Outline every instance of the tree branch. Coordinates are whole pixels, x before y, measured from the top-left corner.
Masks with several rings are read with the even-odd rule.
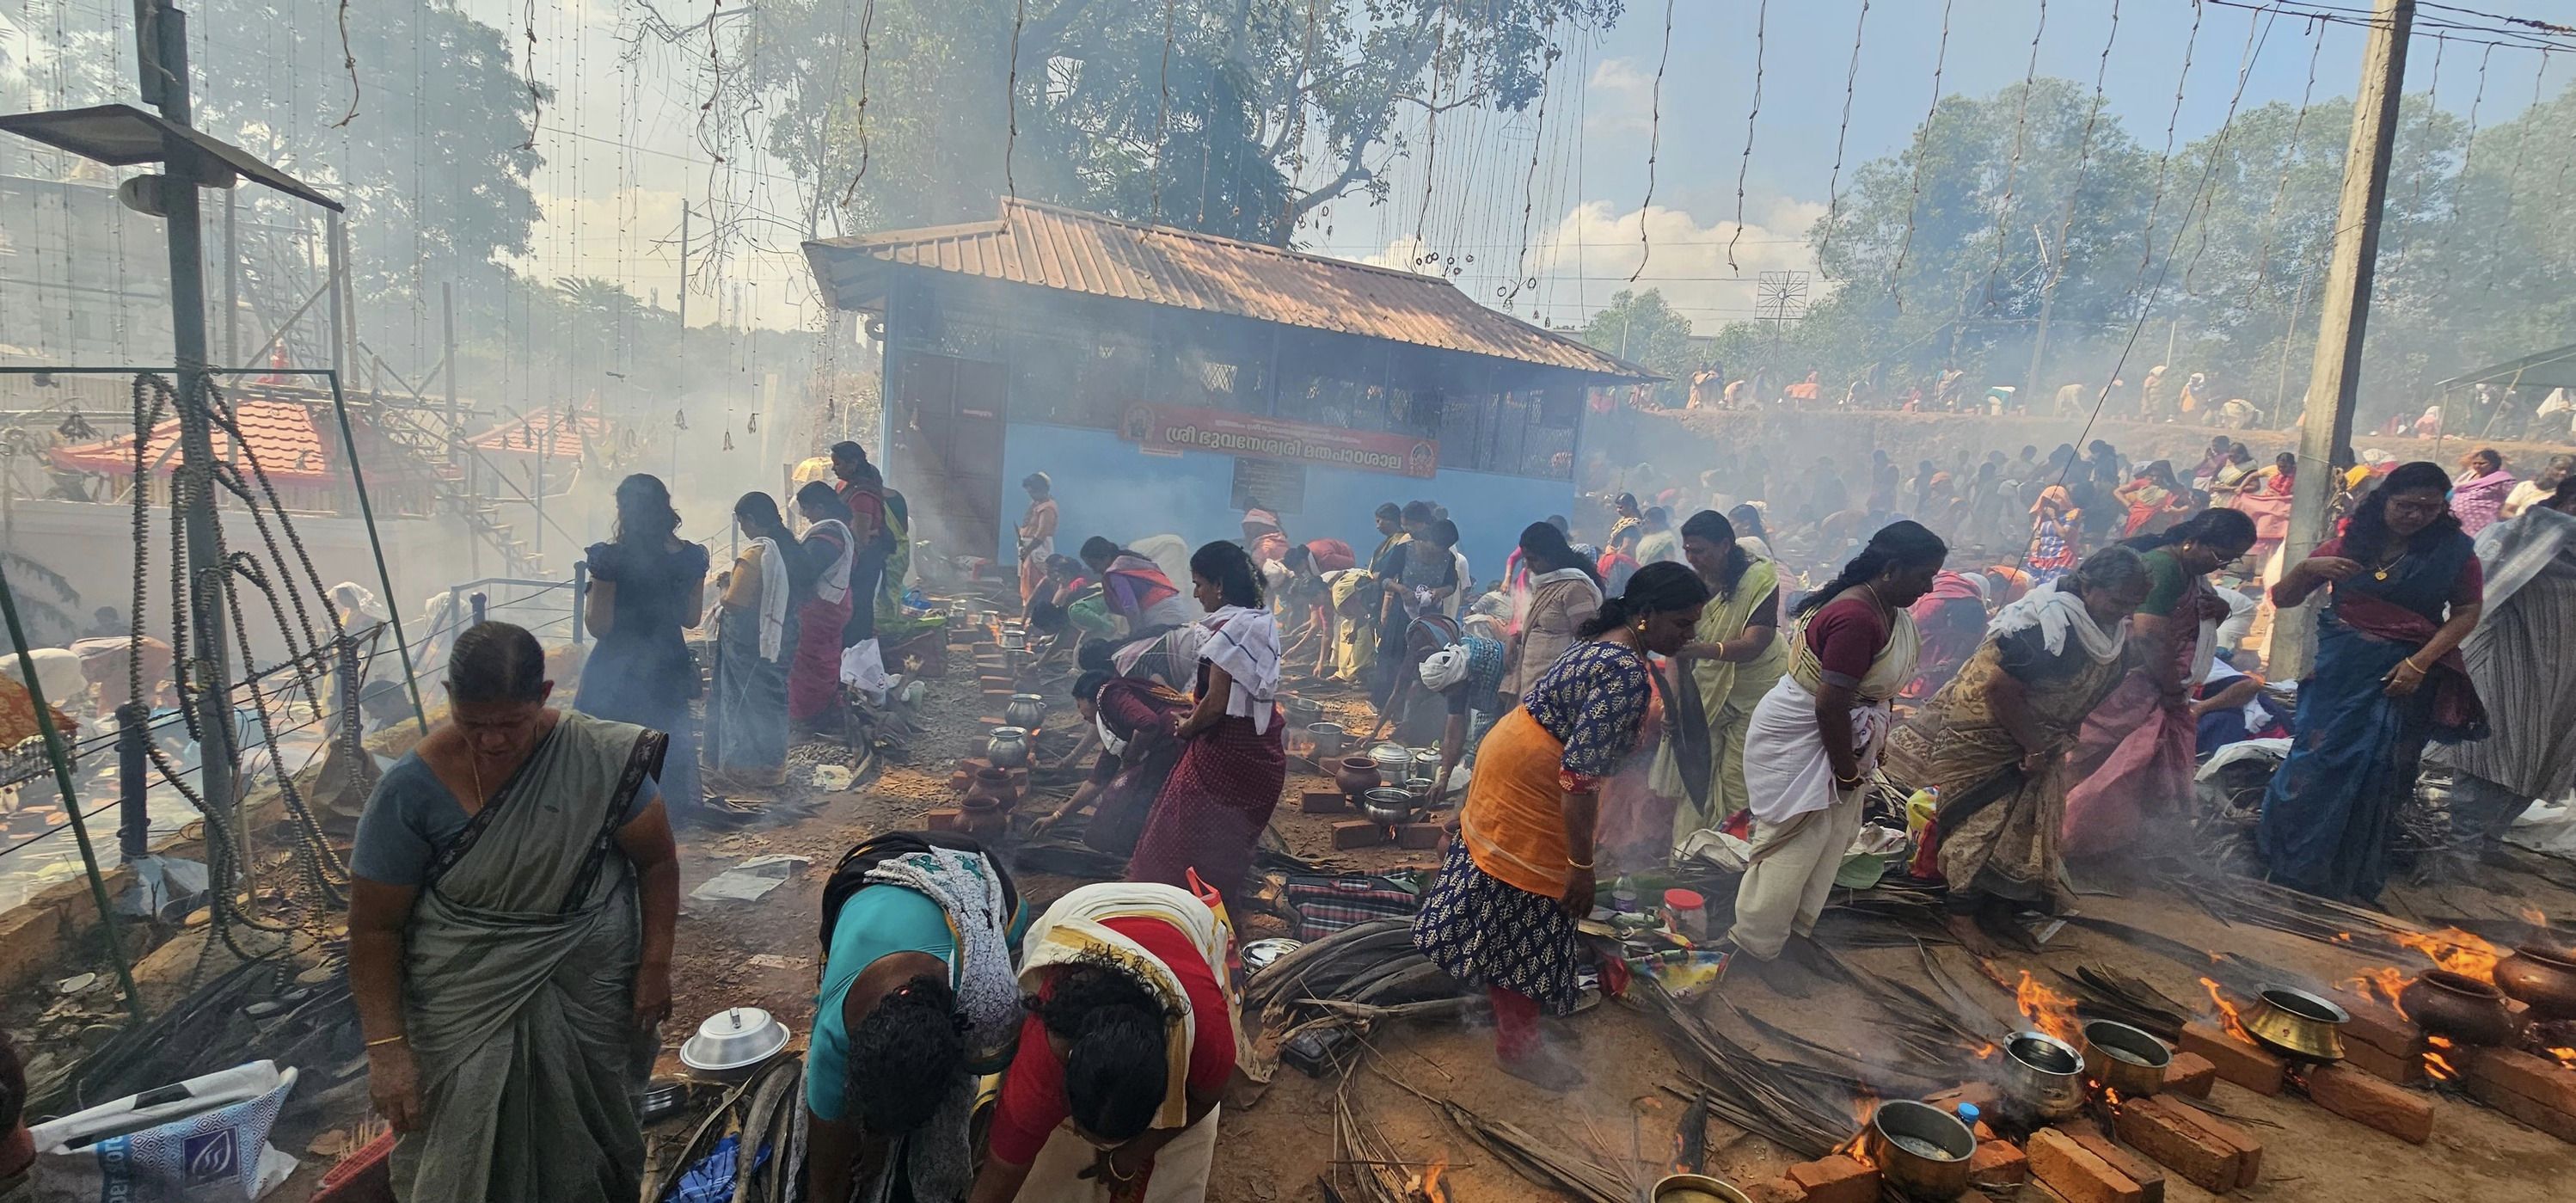
[[[1373,177],[1375,173],[1364,165],[1363,156],[1371,141],[1355,138],[1344,169],[1332,180],[1296,199],[1289,207],[1281,226],[1281,242],[1285,242],[1285,235],[1307,213],[1340,196],[1350,188]]]

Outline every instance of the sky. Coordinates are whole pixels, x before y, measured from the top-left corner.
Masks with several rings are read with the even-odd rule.
[[[2035,72],[2092,84],[2098,67],[2109,108],[2144,146],[2183,145],[2221,126],[2244,68],[2243,108],[2301,98],[2313,53],[2316,99],[2351,97],[2365,31],[2193,0],[2117,0],[2092,0],[1869,0],[1844,130],[1845,87],[1863,0],[1671,0],[1667,49],[1664,0],[1634,0],[1612,30],[1570,40],[1548,83],[1545,116],[1451,113],[1434,133],[1413,123],[1413,153],[1389,167],[1393,200],[1374,207],[1348,197],[1317,213],[1298,241],[1315,253],[1444,272],[1477,299],[1555,324],[1579,324],[1644,267],[1636,287],[1658,287],[1706,333],[1751,316],[1760,272],[1812,268],[1804,233],[1830,201],[1838,142],[1844,183],[1859,164],[1897,151],[1930,108],[1937,58],[1941,93],[1990,94]],[[545,212],[524,268],[539,276],[601,275],[669,306],[677,300],[682,205],[693,208],[691,324],[744,319],[775,327],[813,327],[820,321],[799,243],[800,188],[743,131],[702,129],[707,62],[703,40],[673,46],[644,31],[652,12],[692,22],[709,10],[702,0],[459,0],[466,12],[505,30],[516,47],[532,13],[537,43],[521,62],[556,89],[537,136],[547,160],[532,183]],[[2565,83],[2576,57],[2503,47],[2488,56],[2479,122],[2503,121]],[[2443,52],[2438,103],[2465,116],[2476,93],[2481,47],[2453,43]],[[61,10],[78,19],[126,21],[127,5],[101,0],[10,0],[0,14],[42,28]],[[2488,13],[2576,22],[2576,0],[2473,0]],[[2432,32],[2420,28],[2407,73],[2411,93],[2433,84]],[[709,214],[728,221],[730,258],[705,261]],[[327,81],[310,81],[316,109],[343,102]],[[1763,103],[1746,142],[1757,74]]]

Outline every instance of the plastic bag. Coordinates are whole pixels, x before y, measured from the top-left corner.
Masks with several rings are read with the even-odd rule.
[[[842,682],[867,695],[872,702],[882,704],[892,679],[883,664],[877,640],[869,639],[845,649],[841,657],[840,678]]]
[[[115,1199],[128,1203],[243,1203],[261,1198],[294,1172],[298,1161],[267,1144],[269,1134],[295,1081],[297,1072],[263,1060],[122,1098],[34,1128],[32,1134],[39,1156],[29,1175],[34,1199],[42,1201]]]

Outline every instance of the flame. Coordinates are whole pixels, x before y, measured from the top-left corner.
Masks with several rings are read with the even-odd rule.
[[[2362,998],[2377,1001],[2384,1001],[2403,1018],[2404,1010],[2399,998],[2409,979],[2402,971],[2393,967],[2379,967],[2366,970],[2344,984],[2347,989]]]
[[[2237,1007],[2226,999],[2219,985],[2214,979],[2205,976],[2198,979],[2204,987],[2215,1007],[2219,1018],[2225,1030],[2239,1039],[2251,1042],[2251,1036],[2242,1025]]]
[[[2353,938],[2353,934],[2347,931],[2338,931],[2331,936],[2332,942],[2348,944],[2352,942]]]
[[[2021,1015],[2039,1030],[2072,1046],[2081,1046],[2081,1028],[2075,1014],[2076,999],[2047,987],[2023,969],[2014,990],[2016,1005]]]
[[[2453,1080],[2460,1076],[2460,1072],[2444,1053],[2457,1047],[2451,1039],[2438,1035],[2428,1035],[2427,1040],[2428,1048],[2423,1057],[2425,1069],[2432,1078],[2443,1081]]]
[[[2558,1061],[2563,1068],[2576,1069],[2576,1047],[2551,1047],[2546,1050],[2549,1056]]]
[[[2524,905],[2519,910],[2520,917],[2526,922],[2538,927],[2546,929],[2549,925],[2549,918],[2544,912],[2535,907]]]
[[[2104,1101],[2111,1110],[2116,1112],[2121,1104],[2121,1099],[2115,1088],[2105,1085],[2102,1089]]]
[[[1999,1046],[1990,1041],[1981,1044],[1974,1050],[1972,1055],[1979,1060],[1991,1058],[1999,1051]]]
[[[1423,1175],[1417,1191],[1425,1203],[1449,1203],[1450,1196],[1441,1184],[1441,1179],[1449,1167],[1444,1158],[1433,1163]]]
[[[1867,1136],[1879,1101],[1875,1095],[1856,1095],[1851,1105],[1856,1130],[1850,1138],[1835,1147],[1829,1155],[1840,1154],[1866,1165],[1876,1165],[1868,1152]]]
[[[2429,935],[2401,931],[2393,934],[2399,943],[2422,952],[2440,968],[2491,984],[2495,967],[2502,954],[2488,941],[2471,933],[2455,928],[2447,928],[2440,932]]]

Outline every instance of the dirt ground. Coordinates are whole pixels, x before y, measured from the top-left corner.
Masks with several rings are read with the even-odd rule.
[[[1453,1128],[1420,1096],[1451,1098],[1545,1140],[1619,1167],[1643,1187],[1672,1163],[1683,1104],[1664,1088],[1686,1088],[1697,1067],[1663,1041],[1644,1015],[1615,1000],[1559,1022],[1553,1030],[1590,1080],[1568,1096],[1547,1095],[1495,1068],[1488,1030],[1477,1024],[1405,1024],[1375,1031],[1353,1073],[1320,1080],[1283,1065],[1265,1090],[1236,1092],[1221,1118],[1222,1147],[1209,1197],[1218,1203],[1324,1200],[1318,1179],[1349,1174],[1334,1139],[1335,1100],[1343,1091],[1414,1173],[1440,1163],[1451,1203],[1489,1203],[1558,1197],[1528,1182]],[[801,1036],[810,1024],[820,890],[832,864],[850,845],[879,832],[919,826],[924,810],[953,803],[946,779],[958,757],[981,753],[984,725],[1001,704],[978,693],[971,660],[959,657],[916,708],[923,726],[875,777],[843,792],[815,792],[801,767],[771,801],[812,805],[801,817],[724,832],[680,830],[683,905],[675,952],[675,1008],[656,1076],[686,1076],[675,1052],[700,1019],[733,1005],[765,1007]],[[2576,1171],[2576,1147],[2456,1096],[2439,1097],[2432,1142],[2415,1147],[2335,1116],[2292,1094],[2270,1099],[2221,1083],[2212,1102],[2265,1144],[2262,1182],[2239,1197],[2283,1203],[2342,1201],[2367,1190],[2392,1197],[2463,1197],[2503,1203],[2564,1199]],[[2150,888],[2084,898],[2083,913],[2145,929],[2201,950],[2238,952],[2322,984],[2341,983],[2381,961],[2259,927],[2225,925],[2185,899]],[[1690,1005],[1734,1037],[1775,1057],[1789,1057],[1727,1011],[1726,1004],[1859,1058],[1884,1045],[1885,1012],[1839,982],[1806,999],[1786,999],[1753,982],[1724,982]],[[2095,963],[2114,965],[2189,1005],[2203,999],[2199,967],[2070,924],[2038,955],[2005,955],[1993,968],[2002,979]],[[2529,908],[2576,916],[2576,895],[2528,874],[2498,871],[2480,887],[2401,896],[2398,909],[2414,919],[2509,919]],[[1304,791],[1332,789],[1329,779],[1293,765],[1273,827],[1290,852],[1340,870],[1433,865],[1435,853],[1380,848],[1334,853],[1328,817],[1302,813],[1293,803]],[[768,853],[808,858],[806,869],[755,902],[698,902],[686,894],[727,866]],[[1709,1172],[1744,1183],[1775,1177],[1795,1159],[1763,1139],[1714,1121],[1705,1130]],[[2013,1015],[2013,1001],[1953,946],[1936,955],[2000,1019]],[[1904,980],[1920,980],[1912,948],[1850,951],[1852,962]],[[1365,729],[1371,715],[1355,695],[1308,687],[1333,719]],[[274,1199],[305,1199],[330,1159],[315,1156]],[[1077,882],[1024,874],[1023,893],[1040,907]],[[363,1120],[363,1093],[337,1100],[345,1129]],[[2197,1203],[2203,1192],[2172,1177],[2167,1198]],[[1073,711],[1057,686],[1050,725],[1063,725]],[[1051,804],[1041,796],[1020,803],[1022,813]]]
[[[1627,1168],[1643,1186],[1669,1167],[1682,1105],[1662,1087],[1684,1087],[1693,1068],[1664,1043],[1645,1016],[1613,1001],[1560,1022],[1555,1031],[1590,1076],[1582,1090],[1551,1096],[1497,1070],[1483,1026],[1408,1024],[1374,1033],[1361,1067],[1346,1078],[1314,1079],[1286,1065],[1248,1107],[1239,1092],[1225,1112],[1211,1200],[1222,1203],[1322,1200],[1317,1179],[1335,1173],[1334,1101],[1343,1090],[1409,1162],[1449,1164],[1444,1180],[1454,1203],[1486,1203],[1554,1197],[1496,1161],[1404,1088],[1458,1100],[1541,1138]],[[910,742],[908,765],[889,766],[872,785],[827,799],[812,818],[768,831],[683,841],[684,892],[721,867],[748,856],[781,852],[814,858],[814,867],[755,904],[686,904],[678,938],[675,1018],[685,1022],[740,1003],[768,1007],[801,1032],[810,1018],[815,928],[822,879],[836,855],[866,835],[916,823],[921,810],[950,803],[946,775],[956,758],[981,751],[976,719],[997,707],[972,692],[972,677],[955,667],[922,702],[929,733]],[[2266,1144],[2262,1183],[2239,1196],[2292,1203],[2351,1199],[2362,1187],[2397,1198],[2443,1195],[2497,1201],[2564,1199],[2576,1166],[2576,1148],[2460,1097],[2440,1097],[2432,1142],[2415,1147],[2336,1116],[2292,1094],[2269,1099],[2221,1082],[2212,1101]],[[2383,962],[2262,928],[2222,924],[2182,898],[2143,889],[2125,897],[2087,896],[2082,910],[2213,951],[2233,951],[2331,985]],[[1856,991],[1836,983],[1801,1001],[1777,997],[1757,983],[1725,983],[1693,1005],[1757,1049],[1766,1045],[1718,1002],[1719,994],[1759,1018],[1863,1056],[1884,1016]],[[2007,955],[1996,965],[2001,977],[2105,962],[2146,980],[2185,1004],[2204,999],[2200,970],[2070,925],[2039,956]],[[1382,848],[1333,853],[1327,817],[1302,814],[1293,803],[1304,791],[1332,789],[1329,779],[1293,766],[1273,827],[1291,851],[1310,859],[1367,871],[1434,864],[1434,854]],[[2422,917],[2513,918],[2525,907],[2576,916],[2576,895],[2528,875],[2499,873],[2490,885],[2403,898]],[[1743,1182],[1776,1176],[1796,1159],[1764,1140],[1712,1121],[1706,1133],[1710,1172]],[[2000,1018],[2013,1015],[2013,999],[1981,977],[1955,947],[1940,955]],[[1308,687],[1334,720],[1366,726],[1370,716],[1364,700]],[[1901,978],[1912,973],[1912,950],[1853,951],[1852,961]],[[1032,877],[1024,889],[1038,905],[1075,883]],[[2167,1198],[2192,1203],[2206,1195],[2174,1177]],[[687,1029],[674,1023],[670,1051]]]

